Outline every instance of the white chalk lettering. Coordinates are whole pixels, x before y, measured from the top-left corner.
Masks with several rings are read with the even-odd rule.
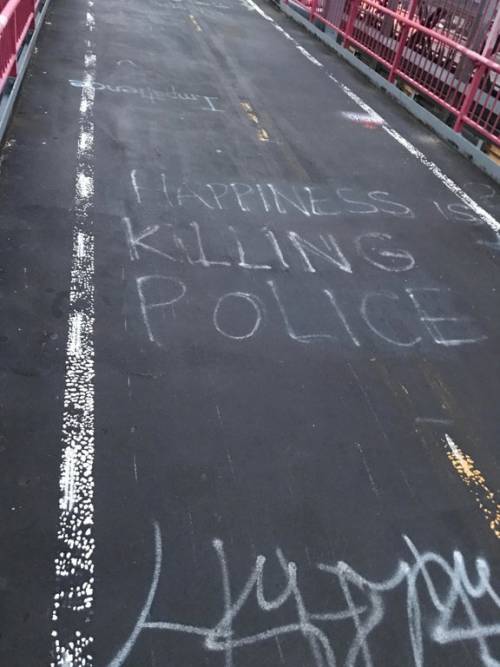
[[[269,264],[251,264],[246,261],[246,254],[242,244],[240,240],[236,230],[230,225],[229,229],[234,235],[237,247],[239,260],[238,266],[244,269],[261,270],[271,270],[272,268]]]
[[[318,199],[314,194],[314,191],[316,188],[306,186],[305,189],[309,196],[309,200],[311,208],[312,214],[318,216],[331,216],[338,215],[342,211],[330,211],[322,209],[321,206],[323,204],[327,205],[329,202],[329,200],[325,198]]]
[[[215,204],[221,211],[223,207],[221,203],[221,199],[227,195],[228,191],[228,187],[226,184],[216,183],[207,184],[207,188],[212,192],[214,198]],[[218,193],[216,189],[221,189]]]
[[[183,184],[177,188],[177,200],[179,207],[182,207],[184,200],[189,199],[193,199],[198,201],[202,203],[206,207],[213,210],[214,207],[210,204],[197,193],[193,190],[187,185]]]
[[[145,170],[138,178],[139,170],[133,169],[131,173],[131,182],[137,203],[142,204],[147,194],[151,195],[161,191],[163,196],[161,200],[171,206],[184,207],[194,204],[213,210],[231,210],[237,208],[245,213],[262,212],[284,216],[294,216],[317,217],[345,215],[378,215],[408,218],[415,217],[413,211],[406,205],[396,201],[386,191],[370,191],[354,196],[355,191],[351,188],[338,188],[329,192],[325,186],[285,185],[240,182],[193,184],[186,182],[180,185],[171,186],[172,196],[168,192],[165,175],[160,173],[155,175],[153,179],[162,180],[161,186],[149,185],[147,180],[151,178]],[[461,215],[462,219],[468,216],[467,208],[459,204],[450,204],[456,208],[457,215]],[[438,203],[434,202],[441,214],[447,216]],[[152,203],[159,203],[157,194]],[[200,194],[204,189],[208,194]]]
[[[270,211],[270,207],[268,202],[266,199],[262,185],[256,183],[256,187],[263,204],[265,212],[269,212]]]
[[[169,206],[174,207],[174,205],[169,195],[168,191],[166,175],[163,173],[161,173],[162,189],[165,199]]]
[[[199,642],[200,650],[224,653],[226,667],[234,667],[238,649],[267,644],[272,648],[280,638],[293,637],[301,639],[310,652],[313,667],[335,667],[341,664],[345,667],[375,667],[376,653],[373,649],[380,637],[380,628],[387,617],[398,613],[406,619],[405,631],[411,663],[415,667],[426,667],[426,653],[431,653],[428,664],[438,664],[432,651],[433,645],[473,644],[468,650],[475,651],[474,665],[485,667],[499,667],[500,659],[494,655],[495,641],[500,635],[500,623],[480,621],[486,609],[496,619],[500,608],[500,597],[492,584],[490,566],[484,558],[476,558],[469,574],[463,554],[456,549],[449,561],[432,551],[420,552],[408,536],[401,536],[409,554],[406,559],[401,559],[385,579],[373,580],[365,577],[344,561],[316,564],[312,572],[302,577],[297,563],[288,560],[280,548],[276,548],[274,556],[283,580],[278,586],[273,582],[274,597],[269,597],[265,581],[272,571],[268,566],[268,558],[260,553],[250,565],[249,576],[238,590],[232,580],[230,564],[224,543],[217,538],[212,542],[219,569],[222,607],[216,618],[202,626],[150,618],[153,604],[159,596],[159,585],[162,578],[163,554],[162,535],[158,524],[154,522],[154,563],[150,586],[131,633],[109,663],[107,667],[120,667],[125,664],[132,650],[145,632],[150,631],[188,635]],[[249,605],[256,605],[262,616],[258,632],[239,635],[237,621]],[[304,588],[304,581],[310,581],[312,576],[316,577],[316,590],[325,591],[321,598],[322,604],[329,604],[323,612],[314,612],[307,600],[309,589]],[[351,639],[345,631],[338,633],[338,623],[346,627],[346,621],[353,627]],[[282,611],[283,622],[278,623],[272,612]],[[423,623],[426,611],[433,622]]]
[[[454,215],[458,220],[462,220],[467,222],[474,223],[484,224],[481,219],[474,215],[471,209],[467,205],[459,203],[451,203],[447,205],[448,211]]]
[[[283,270],[288,270],[290,267],[284,258],[283,253],[276,237],[273,231],[266,228],[264,228],[264,232],[266,236],[269,240],[278,260],[280,265]]]
[[[328,289],[324,289],[323,291],[327,296],[329,298],[330,302],[335,310],[345,329],[353,343],[356,347],[360,347],[361,344],[357,337],[354,334],[346,319],[345,315],[338,304],[334,294],[332,290]]]
[[[235,263],[225,260],[207,260],[201,236],[202,229],[198,223],[192,222],[189,226],[194,230],[199,247],[199,258],[194,260],[186,249],[186,243],[182,236],[182,231],[168,223],[151,225],[140,231],[135,231],[131,219],[125,216],[122,220],[131,259],[136,262],[140,257],[139,250],[157,254],[171,261],[183,261],[176,253],[172,254],[168,243],[164,249],[166,243],[164,231],[168,228],[172,230],[173,239],[177,248],[181,250],[190,264],[200,264],[205,267],[220,266],[248,269],[272,269],[267,261],[248,261],[241,236],[236,227],[231,225],[226,228],[230,236],[235,239],[239,261]],[[326,264],[349,274],[353,273],[352,263],[332,234],[308,234],[307,238],[294,231],[283,230],[282,234],[286,237],[298,254],[300,262],[297,267],[308,273],[315,273],[319,270],[315,258],[321,259]],[[373,266],[383,271],[393,273],[407,272],[416,267],[416,260],[408,250],[396,247],[392,235],[378,232],[370,232],[354,237],[354,245],[359,256]],[[281,270],[290,270],[290,262],[279,242],[277,234],[267,227],[260,228],[248,227],[250,238],[246,243],[255,243],[255,253],[264,251],[257,235],[263,235],[269,242]],[[233,249],[227,242],[227,236],[221,228],[218,245],[223,244],[224,251],[230,254]],[[224,197],[224,190],[214,188],[212,183],[217,208],[222,205],[220,200]],[[207,224],[202,231],[209,241],[213,236],[213,232]],[[158,239],[153,246],[153,237]]]
[[[317,256],[340,269],[348,273],[352,273],[351,265],[342,252],[339,246],[332,235],[328,234],[329,243],[322,235],[320,238],[326,249],[326,251],[313,244],[309,241],[300,236],[294,232],[288,232],[288,237],[294,246],[298,251],[304,263],[305,270],[312,273],[317,272],[309,259],[309,255]],[[336,254],[336,257],[330,254],[333,250]]]
[[[355,240],[355,244],[359,254],[367,261],[378,268],[390,272],[399,272],[408,271],[414,268],[416,262],[414,258],[408,251],[399,249],[375,249],[373,241],[392,241],[392,236],[388,234],[373,232],[358,236]],[[365,249],[368,244],[371,252],[376,255],[377,259],[367,253],[369,248]]]
[[[136,95],[153,103],[158,102],[164,102],[170,100],[176,100],[186,102],[204,102],[207,106],[199,106],[200,110],[219,112],[223,112],[224,110],[215,106],[220,97],[202,95],[197,93],[183,92],[177,91],[173,85],[167,90],[161,91],[153,89],[148,86],[138,88],[134,86],[126,85],[114,85],[95,82],[94,86],[96,90],[123,94]],[[69,80],[70,85],[74,87],[81,88],[84,86],[84,82],[79,80]]]
[[[415,218],[413,211],[408,207],[386,198],[390,196],[389,192],[379,191],[373,191],[368,193],[368,197],[372,200],[378,203],[383,203],[385,207],[378,206],[379,210],[384,213],[393,216]]]
[[[213,323],[218,332],[227,337],[236,340],[245,340],[254,336],[261,324],[262,320],[262,309],[263,307],[258,298],[252,294],[241,292],[234,292],[225,294],[218,299],[213,316]],[[228,299],[241,299],[251,304],[255,312],[255,320],[251,328],[247,333],[241,334],[232,334],[222,328],[219,319],[219,312],[222,306]]]
[[[250,185],[242,183],[231,183],[230,185],[237,199],[238,204],[240,208],[244,212],[250,212],[251,208],[245,202],[243,198],[254,193],[253,189]]]
[[[182,241],[176,236],[177,242],[185,251],[188,262],[193,265],[198,264],[206,268],[213,266],[231,266],[230,262],[223,260],[209,260],[207,257],[201,236],[200,227],[197,222],[191,222],[190,226],[195,232],[199,255],[197,259],[193,260],[188,254]]]
[[[177,261],[173,256],[159,249],[143,242],[145,239],[157,233],[160,228],[159,225],[155,225],[148,227],[138,234],[134,233],[130,219],[126,217],[121,219],[124,227],[131,260],[135,261],[139,260],[139,255],[138,248],[157,254],[173,262]]]
[[[448,221],[449,219],[449,217],[448,217],[439,203],[435,201],[433,201],[433,203],[442,216]]]
[[[137,288],[143,320],[145,325],[149,340],[158,345],[162,345],[154,335],[149,316],[150,311],[171,306],[172,306],[183,298],[186,292],[186,287],[184,283],[177,278],[158,275],[141,276],[136,279]],[[173,297],[165,301],[155,302],[148,302],[146,298],[145,291],[146,287],[154,281],[161,281],[163,290],[167,282],[175,286],[176,290]]]
[[[350,289],[347,298],[339,299],[336,292],[329,288],[307,292],[307,297],[292,289],[284,300],[275,280],[267,280],[271,298],[277,307],[284,335],[293,341],[302,344],[309,344],[326,340],[342,344],[342,340],[338,338],[338,324],[331,320],[331,308],[354,346],[359,349],[365,342],[350,323],[360,318],[370,332],[386,343],[401,348],[412,348],[430,337],[430,342],[449,347],[456,347],[467,344],[476,344],[486,340],[488,336],[478,333],[478,326],[473,319],[465,316],[441,315],[443,308],[449,308],[449,304],[441,298],[442,293],[448,294],[450,290],[441,290],[437,288],[407,288],[401,294],[386,290],[362,292],[355,296]],[[243,340],[253,336],[267,317],[264,305],[265,300],[254,294],[238,290],[218,298],[214,320],[216,330],[236,340]],[[152,313],[168,306],[172,306],[183,297],[187,289],[185,283],[175,278],[161,275],[138,277],[138,291],[142,314],[150,342],[158,343],[158,337],[153,334]],[[255,321],[244,334],[227,334],[226,329],[220,325],[219,310],[226,314],[230,309],[226,302],[238,298],[252,304],[255,312]],[[176,239],[179,248],[183,250],[188,262],[206,267],[219,264],[218,260],[208,260],[198,235],[201,252],[195,260],[191,258],[185,248],[181,239]],[[245,253],[242,247],[242,264],[249,269],[271,269],[270,265],[250,264],[245,258]],[[451,328],[454,336],[446,336],[443,327]],[[179,284],[172,297],[172,284]],[[324,321],[328,324],[318,326],[317,321]],[[167,299],[163,295],[163,289],[167,289]],[[194,229],[198,231],[196,223],[192,223]],[[430,297],[432,302],[424,303]],[[233,310],[239,308],[233,304]],[[213,297],[207,293],[206,298]]]
[[[347,193],[354,191],[350,188],[340,188],[335,191],[341,200],[349,204],[353,204],[358,206],[361,208],[355,209],[349,208],[348,211],[352,213],[361,214],[370,214],[377,213],[379,209],[372,204],[366,202],[362,202],[349,198],[342,193],[348,192]]]
[[[136,198],[138,205],[143,203],[141,192],[150,192],[161,193],[162,197],[161,198],[162,202],[165,201],[169,206],[173,206],[167,191],[166,183],[166,179],[164,174],[160,174],[161,186],[158,188],[153,188],[146,186],[138,184],[137,174],[137,170],[135,169],[131,171],[130,177],[132,185]]]
[[[280,214],[285,214],[289,211],[284,207],[287,203],[303,214],[308,217],[311,215],[300,197],[295,187],[292,189],[296,198],[292,199],[287,195],[280,191],[272,184],[268,183],[267,186],[271,190],[274,200],[276,208]]]
[[[450,290],[444,290],[439,288],[430,287],[426,288],[406,288],[407,293],[414,305],[420,317],[420,321],[422,322],[436,344],[448,347],[453,347],[468,344],[474,344],[487,339],[486,335],[472,335],[460,337],[447,338],[441,328],[446,324],[450,324],[466,329],[468,324],[471,325],[471,318],[466,316],[453,316],[431,315],[422,303],[422,299],[418,299],[418,295],[442,294],[444,292],[450,293]]]
[[[412,347],[421,341],[421,337],[418,336],[409,341],[405,341],[397,340],[383,332],[373,324],[368,312],[368,304],[375,299],[386,299],[395,301],[399,301],[399,296],[391,292],[385,291],[383,292],[371,292],[363,296],[361,307],[361,314],[365,322],[371,331],[386,342],[402,347]]]
[[[335,340],[331,334],[324,333],[310,334],[298,334],[292,326],[285,308],[280,297],[277,287],[274,281],[268,279],[267,283],[275,299],[282,317],[288,336],[294,341],[305,344],[309,344],[317,340]]]
[[[217,97],[203,96],[202,95],[202,99],[206,101],[207,105],[206,107],[201,107],[202,110],[204,110],[216,112],[223,112],[223,109],[216,108],[214,104],[214,102],[219,99]]]
[[[433,201],[434,205],[445,220],[469,223],[474,226],[480,226],[484,225],[484,222],[474,214],[473,210],[469,207],[467,205],[455,202],[442,205],[438,201]]]

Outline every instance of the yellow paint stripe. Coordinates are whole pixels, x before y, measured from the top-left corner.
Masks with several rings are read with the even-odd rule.
[[[260,141],[265,142],[269,142],[270,140],[269,134],[266,129],[261,126],[260,121],[257,115],[252,107],[248,101],[244,101],[240,103],[242,108],[245,112],[250,121],[257,126],[257,137]]]
[[[201,32],[202,30],[202,29],[198,22],[194,16],[195,15],[190,14],[189,17],[194,26],[196,30],[196,31]]]
[[[269,136],[267,132],[264,128],[259,128],[257,132],[257,135],[260,141],[265,142],[269,142]]]
[[[473,459],[459,448],[448,434],[445,434],[446,441],[449,449],[447,455],[454,468],[464,482],[474,494],[475,499],[488,522],[491,529],[497,538],[500,538],[500,504],[495,497],[495,493],[489,488],[483,475],[475,466]]]

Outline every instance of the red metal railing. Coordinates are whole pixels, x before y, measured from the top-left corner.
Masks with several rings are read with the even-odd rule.
[[[500,41],[500,0],[469,0],[465,2],[454,0],[286,0],[289,4],[305,11],[312,22],[331,28],[343,38],[343,45],[366,54],[383,66],[390,82],[403,82],[451,114],[454,130],[459,133],[466,125],[495,145],[500,147],[500,56],[498,52]]]
[[[16,76],[18,56],[29,33],[34,29],[36,12],[39,4],[39,0],[0,0],[0,95],[1,95],[9,79]]]

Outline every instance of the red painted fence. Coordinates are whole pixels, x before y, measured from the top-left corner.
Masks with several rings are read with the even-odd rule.
[[[500,0],[284,0],[291,6],[302,11],[319,27],[330,28],[342,38],[345,47],[373,58],[390,82],[406,86],[439,106],[451,118],[454,130],[460,133],[466,126],[493,144],[500,147],[500,120]]]
[[[35,18],[40,0],[0,0],[0,96],[4,90],[9,79],[16,76],[18,57],[29,33],[35,28]]]

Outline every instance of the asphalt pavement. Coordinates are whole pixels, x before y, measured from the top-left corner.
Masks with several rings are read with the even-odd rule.
[[[500,188],[270,3],[239,0],[52,1],[0,158],[0,468],[0,664],[12,667],[163,667],[279,667],[492,667],[500,665],[500,464]]]

